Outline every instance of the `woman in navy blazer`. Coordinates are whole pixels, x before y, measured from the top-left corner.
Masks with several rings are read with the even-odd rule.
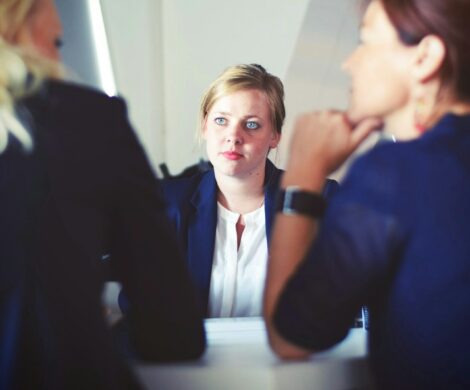
[[[168,215],[174,226],[182,250],[187,260],[191,275],[198,291],[203,311],[209,316],[238,316],[261,315],[261,303],[267,251],[275,205],[276,194],[282,171],[276,168],[267,158],[267,153],[279,143],[285,112],[283,100],[284,95],[282,82],[258,64],[231,66],[211,85],[203,98],[200,112],[201,124],[200,134],[205,140],[209,158],[214,168],[206,172],[187,178],[165,180],[162,185],[168,205]],[[245,229],[243,218],[247,214],[255,213],[264,206],[264,217],[261,212],[258,225],[263,225],[258,231],[259,236],[244,247],[244,239],[250,240],[254,234]],[[220,218],[221,213],[235,216],[236,226],[231,225],[226,231],[219,225],[226,223]],[[237,247],[225,241],[230,234],[230,229],[237,232]],[[337,182],[330,181],[325,189],[326,193],[333,190]],[[235,260],[236,271],[232,273],[229,262]],[[244,271],[248,276],[240,276]]]
[[[300,117],[292,139],[289,166],[281,181],[281,187],[295,186],[311,196],[322,187],[324,177],[347,157],[374,128],[383,121],[383,129],[397,137],[398,142],[382,144],[355,162],[319,224],[314,216],[276,214],[266,290],[265,313],[270,343],[276,353],[285,358],[304,358],[310,353],[331,347],[345,338],[354,315],[361,305],[368,304],[370,316],[368,351],[370,367],[375,379],[374,389],[470,389],[470,98],[470,1],[454,0],[374,0],[369,3],[360,26],[361,42],[344,63],[344,68],[351,77],[351,99],[348,111],[311,112]]]

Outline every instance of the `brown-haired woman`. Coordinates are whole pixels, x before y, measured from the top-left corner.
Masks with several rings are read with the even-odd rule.
[[[361,27],[361,43],[343,65],[352,78],[351,103],[347,113],[335,112],[310,113],[300,117],[297,123],[287,171],[282,180],[281,187],[296,186],[314,199],[326,175],[338,166],[374,128],[379,127],[395,135],[399,142],[380,146],[355,163],[341,188],[328,207],[321,225],[312,217],[280,214],[275,222],[265,297],[265,311],[272,348],[283,357],[299,357],[331,346],[345,337],[350,323],[361,304],[368,304],[370,311],[370,362],[379,388],[401,389],[470,388],[470,339],[467,334],[470,324],[470,117],[470,40],[470,0],[374,0],[368,6]]]

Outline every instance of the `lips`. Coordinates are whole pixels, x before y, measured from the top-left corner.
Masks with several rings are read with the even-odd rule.
[[[233,161],[241,159],[243,156],[243,155],[235,151],[227,151],[220,153],[227,159]]]

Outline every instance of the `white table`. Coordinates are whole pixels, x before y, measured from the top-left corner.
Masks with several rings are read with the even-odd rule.
[[[223,390],[254,389],[282,389],[295,390],[299,389],[320,390],[372,389],[371,381],[366,359],[366,332],[362,329],[353,329],[344,341],[332,349],[315,355],[307,361],[295,362],[280,361],[270,350],[266,340],[264,325],[259,317],[246,319],[228,319],[206,320],[206,327],[208,342],[208,348],[204,356],[198,361],[187,363],[148,365],[141,365],[136,368],[137,373],[144,385],[149,389],[182,390],[206,390],[219,389]]]

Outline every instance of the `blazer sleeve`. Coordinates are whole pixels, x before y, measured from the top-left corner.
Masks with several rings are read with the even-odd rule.
[[[140,358],[155,360],[173,360],[199,357],[205,349],[205,336],[202,318],[190,280],[189,275],[173,235],[169,228],[159,185],[128,122],[124,103],[119,99],[113,99],[113,132],[109,140],[109,157],[113,166],[113,204],[111,250],[113,271],[121,280],[130,304],[129,311],[127,315],[131,341]]]

